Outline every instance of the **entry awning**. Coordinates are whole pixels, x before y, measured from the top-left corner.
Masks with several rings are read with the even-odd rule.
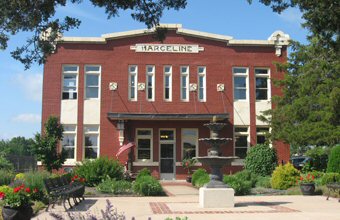
[[[222,120],[229,119],[229,115],[228,113],[218,114],[172,114],[144,113],[117,113],[109,112],[107,115],[109,119],[116,120],[213,120],[213,118],[216,118],[216,120]]]

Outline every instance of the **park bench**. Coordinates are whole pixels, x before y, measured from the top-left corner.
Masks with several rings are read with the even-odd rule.
[[[44,183],[49,199],[48,205],[46,209],[47,212],[48,210],[50,205],[52,204],[52,208],[54,208],[56,202],[60,200],[62,202],[65,209],[66,211],[66,200],[68,203],[70,208],[74,207],[71,204],[70,199],[72,199],[75,205],[80,204],[78,203],[85,199],[84,198],[85,187],[83,184],[76,182],[71,182],[66,176],[62,176],[60,177],[50,178],[44,179]]]
[[[330,183],[332,184],[328,184],[326,185],[328,189],[328,195],[327,200],[329,199],[331,191],[335,192],[334,193],[338,192],[339,201],[338,199],[339,203],[340,201],[340,183]]]

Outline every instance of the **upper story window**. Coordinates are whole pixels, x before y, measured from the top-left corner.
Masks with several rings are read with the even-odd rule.
[[[189,101],[189,66],[181,66],[180,70],[181,76],[181,95],[181,101]]]
[[[94,159],[99,157],[99,126],[97,125],[86,125],[84,128],[85,149],[85,159]]]
[[[248,98],[248,70],[247,68],[237,67],[238,68],[233,68],[234,84],[234,100],[247,100]]]
[[[269,95],[269,83],[270,85],[269,78],[269,69],[263,68],[257,68],[255,69],[256,85],[256,100],[267,100],[270,98]]]
[[[165,101],[172,101],[172,67],[170,66],[164,66],[164,97],[163,97]]]
[[[76,126],[74,125],[64,125],[64,130],[63,134],[62,147],[66,152],[66,159],[75,159],[75,155],[76,137]]]
[[[198,67],[198,100],[202,102],[205,102],[206,100],[206,67],[202,66]]]
[[[101,67],[99,66],[85,66],[85,87],[86,85],[85,94],[85,98],[88,99],[94,99],[99,98],[99,91],[100,77]]]
[[[155,91],[155,66],[149,65],[147,66],[146,67],[146,80],[147,80],[146,84],[147,100],[150,101],[154,101]]]
[[[74,65],[67,65],[63,66],[63,84],[62,99],[66,100],[71,99],[77,99],[77,86],[79,67]]]
[[[137,101],[137,86],[138,70],[138,66],[134,65],[130,65],[129,67],[128,82],[128,97],[130,101]]]

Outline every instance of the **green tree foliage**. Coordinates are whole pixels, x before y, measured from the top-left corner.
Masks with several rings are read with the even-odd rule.
[[[306,152],[306,156],[308,156],[312,158],[311,166],[311,170],[323,171],[324,172],[325,170],[326,172],[328,159],[329,149],[327,148],[320,147],[316,147],[311,149]]]
[[[67,16],[62,19],[56,18],[56,11],[68,4],[82,4],[83,0],[72,0],[68,1],[64,0],[41,0],[29,1],[25,0],[5,1],[0,1],[0,50],[7,49],[7,43],[11,36],[21,32],[31,32],[32,36],[27,41],[25,45],[18,47],[11,53],[12,57],[18,60],[24,64],[26,69],[34,62],[41,64],[45,62],[47,56],[53,51],[55,43],[62,33],[74,28],[78,28],[81,22],[79,19],[74,18]],[[103,8],[109,19],[118,15],[119,10],[131,10],[131,15],[133,19],[146,24],[148,28],[158,25],[164,10],[174,9],[177,10],[186,6],[186,0],[97,0],[90,0],[93,6]],[[161,29],[157,29],[160,36],[165,31]]]
[[[32,138],[27,139],[24,137],[22,137],[18,136],[20,137],[15,137],[10,140],[1,140],[0,143],[0,151],[6,155],[8,154],[12,154],[25,156],[30,155],[32,154],[31,149],[34,142]]]
[[[275,148],[271,148],[267,145],[257,145],[255,146],[250,148],[248,152],[244,162],[245,164],[245,169],[250,171],[255,174],[262,176],[264,176],[271,175],[273,171],[277,165],[277,156]]]
[[[327,168],[327,172],[329,172],[340,173],[340,145],[336,145],[338,146],[333,147],[330,154],[328,163]]]
[[[66,160],[66,152],[62,147],[60,152],[58,152],[58,145],[63,137],[63,126],[59,122],[57,117],[50,116],[44,126],[44,134],[36,134],[34,144],[32,150],[32,152],[36,155],[38,160],[42,162],[46,169],[50,172],[54,169],[58,170]]]

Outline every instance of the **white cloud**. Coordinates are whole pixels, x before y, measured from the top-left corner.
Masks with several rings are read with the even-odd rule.
[[[43,78],[42,74],[31,74],[28,73],[24,74],[17,74],[14,78],[14,83],[21,87],[19,89],[23,90],[24,93],[27,99],[28,98],[30,100],[37,101],[41,101],[42,99],[42,84]]]
[[[103,19],[99,17],[97,16],[99,15],[90,14],[93,12],[89,12],[82,9],[78,6],[77,6],[70,4],[65,5],[67,6],[62,6],[59,8],[58,9],[63,12],[67,14],[69,16],[71,15],[83,18],[94,21],[99,22],[103,22]]]
[[[20,114],[12,118],[13,123],[14,122],[27,123],[40,123],[41,119],[40,115],[36,114],[26,113],[22,114]]]
[[[295,8],[288,8],[280,14],[277,15],[283,20],[290,23],[299,24],[299,25],[305,21],[302,18],[302,14],[299,9]]]

